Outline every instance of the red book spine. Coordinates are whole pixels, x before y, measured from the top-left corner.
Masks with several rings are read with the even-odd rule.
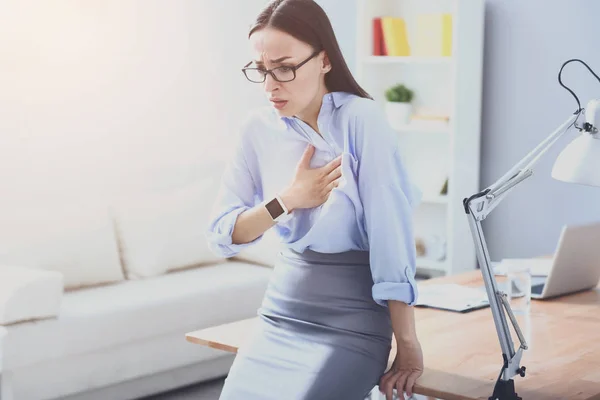
[[[373,19],[373,56],[381,56],[386,55],[385,45],[383,36],[383,32],[382,25],[380,16]]]

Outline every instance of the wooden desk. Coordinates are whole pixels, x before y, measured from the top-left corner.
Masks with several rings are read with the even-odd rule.
[[[552,300],[532,301],[530,321],[519,321],[530,348],[524,352],[522,362],[527,368],[526,378],[515,377],[515,386],[518,394],[526,400],[600,400],[600,290],[596,289]],[[425,371],[415,386],[415,393],[447,400],[489,399],[502,364],[502,357],[490,307],[464,314],[416,307],[417,330],[424,354]],[[185,338],[191,342],[235,353],[244,341],[257,322],[257,318],[245,320],[188,333]],[[459,275],[428,280],[422,284],[455,283],[471,286],[483,286],[483,281],[479,270]],[[391,351],[390,362],[395,358],[395,350]],[[513,334],[513,341],[518,344],[518,338]]]

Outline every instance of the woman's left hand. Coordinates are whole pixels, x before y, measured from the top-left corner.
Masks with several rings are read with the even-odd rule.
[[[403,399],[404,391],[409,397],[412,396],[414,383],[423,374],[423,359],[422,350],[419,342],[416,338],[408,342],[397,343],[397,353],[392,366],[382,377],[379,384],[379,390],[386,395],[386,400],[393,400],[393,390],[395,387],[399,398]]]

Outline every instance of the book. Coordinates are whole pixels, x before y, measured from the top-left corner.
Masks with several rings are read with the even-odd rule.
[[[383,34],[382,22],[380,17],[373,18],[373,56],[383,56],[387,55]]]
[[[403,18],[386,16],[381,18],[381,20],[384,42],[385,47],[388,56],[408,56],[411,54],[407,34],[406,25]]]
[[[416,120],[432,120],[439,121],[448,122],[450,118],[448,115],[425,114],[422,113],[414,113],[411,118],[411,119]]]
[[[427,57],[434,56],[432,57],[441,56],[445,57],[452,55],[452,14],[419,14],[416,19],[415,47],[414,51],[415,55]]]
[[[442,14],[442,56],[450,57],[452,54],[452,14]]]

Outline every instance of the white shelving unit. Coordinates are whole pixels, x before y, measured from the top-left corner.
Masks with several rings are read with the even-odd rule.
[[[396,128],[404,150],[405,163],[416,183],[423,191],[423,200],[415,214],[415,235],[430,244],[435,237],[445,243],[445,256],[442,260],[427,254],[417,259],[418,271],[435,275],[453,274],[476,268],[476,257],[472,238],[462,203],[463,199],[479,190],[480,137],[481,116],[484,22],[484,0],[357,0],[357,49],[356,77],[363,88],[385,107],[385,89],[401,82],[415,91],[413,105],[416,112],[440,113],[449,117],[448,124],[413,123]],[[393,16],[405,18],[409,43],[413,49],[416,15],[431,13],[452,13],[452,55],[448,57],[407,57],[373,56],[372,21],[374,17]],[[439,190],[445,178],[449,179],[447,195],[440,195]]]
[[[427,57],[409,56],[405,57],[397,56],[364,56],[363,62],[369,64],[417,64],[426,65],[445,64],[449,65],[453,61],[448,57]]]

